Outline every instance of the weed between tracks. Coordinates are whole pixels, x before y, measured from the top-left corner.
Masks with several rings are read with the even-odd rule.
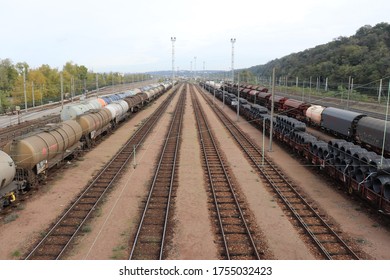
[[[6,224],[16,220],[19,216],[20,215],[13,213],[11,213],[5,217],[3,221],[4,224]]]
[[[127,247],[125,245],[122,245],[118,246],[112,249],[113,253],[113,254],[110,258],[115,260],[124,259],[125,259],[125,251]]]
[[[22,255],[21,254],[19,250],[14,250],[16,251],[12,252],[12,257],[17,258],[18,258]]]

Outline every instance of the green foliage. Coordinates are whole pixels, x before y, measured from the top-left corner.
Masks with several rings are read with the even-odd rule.
[[[116,72],[104,73],[96,73],[89,71],[87,67],[83,65],[78,65],[70,61],[63,66],[62,71],[45,64],[32,70],[26,62],[19,62],[14,65],[10,59],[0,60],[0,113],[4,112],[8,107],[13,107],[18,105],[24,108],[24,84],[23,73],[25,73],[26,85],[26,94],[28,106],[44,104],[50,101],[57,101],[61,99],[60,91],[61,93],[60,77],[61,71],[63,76],[63,86],[65,97],[70,97],[72,90],[75,96],[88,91],[96,89],[96,80],[97,78],[99,88],[118,84],[129,83],[150,79],[150,75],[140,74],[125,74]],[[74,85],[72,89],[72,80]]]
[[[273,67],[276,67],[279,76],[299,77],[307,80],[311,77],[320,77],[322,83],[327,76],[334,85],[348,82],[348,77],[352,76],[357,83],[364,84],[390,76],[390,25],[387,23],[380,23],[373,27],[367,25],[360,28],[353,37],[338,37],[329,43],[312,48],[277,59],[271,61],[266,64],[252,67],[248,69],[257,76],[263,76],[267,77],[271,75]]]

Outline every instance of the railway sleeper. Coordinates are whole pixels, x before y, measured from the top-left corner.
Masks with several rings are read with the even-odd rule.
[[[89,212],[90,211],[80,210],[74,210],[70,212],[67,217],[72,218],[78,218],[82,219],[86,217]]]
[[[133,258],[133,259],[146,260],[156,260],[156,258],[158,258],[160,250],[160,247],[152,243],[142,243],[137,245],[138,248],[134,251]]]
[[[220,215],[235,215],[241,213],[237,210],[239,209],[233,208],[235,209],[223,209],[219,208],[220,212]],[[215,208],[216,207],[212,208],[215,209]]]
[[[61,225],[72,226],[79,226],[81,223],[83,219],[84,218],[66,217],[63,221],[62,219]]]
[[[34,255],[35,256],[34,258],[35,260],[35,257],[46,257],[42,259],[44,259],[48,260],[49,259],[53,259],[63,250],[63,246],[59,245],[51,244],[47,244],[42,248],[37,251]]]
[[[55,236],[50,236],[46,241],[45,245],[61,245],[63,246],[67,244],[69,240],[69,235],[57,235]]]
[[[65,235],[72,236],[74,233],[75,227],[73,226],[62,225],[53,230],[53,234],[56,235]]]
[[[227,218],[242,218],[242,217],[239,213],[230,215],[222,214],[222,212],[220,216],[222,219]],[[250,217],[250,216],[245,214],[243,215],[245,220],[247,221]],[[214,218],[218,217],[217,216],[216,214],[211,216]]]
[[[238,211],[237,207],[235,206],[237,205],[229,204],[220,204],[219,207],[220,211]],[[246,207],[241,207],[241,210],[244,211],[246,210]]]
[[[97,199],[95,198],[86,198],[84,197],[80,199],[78,203],[79,204],[90,204],[94,205],[97,201]]]
[[[162,227],[158,232],[156,231],[152,232],[148,232],[148,234],[145,233],[141,235],[140,236],[138,240],[139,243],[142,244],[152,244],[153,247],[153,244],[157,244],[161,243],[162,239]]]
[[[243,225],[223,225],[224,231],[224,232],[226,235],[239,234],[246,236],[247,234],[247,232],[244,226],[243,228]]]
[[[215,194],[219,197],[221,198],[226,197],[232,197],[232,195],[230,191],[226,190],[215,190]],[[210,192],[209,191],[208,196],[212,198],[214,197],[212,193]]]
[[[226,217],[228,218],[221,218],[222,220],[223,225],[226,226],[243,226],[243,222],[241,218],[232,218]]]

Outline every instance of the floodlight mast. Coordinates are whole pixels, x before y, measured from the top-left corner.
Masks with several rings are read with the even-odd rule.
[[[175,57],[174,46],[176,39],[176,37],[171,37],[172,47],[172,84],[174,80],[174,71]]]

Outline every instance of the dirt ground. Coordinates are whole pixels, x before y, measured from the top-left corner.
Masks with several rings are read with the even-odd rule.
[[[67,255],[67,259],[128,259],[130,240],[138,224],[139,212],[148,189],[156,161],[178,96],[176,96],[150,136],[136,155],[136,168],[132,164],[124,174],[88,223]],[[55,219],[93,176],[130,136],[140,122],[149,115],[168,95],[164,95],[147,108],[141,111],[94,149],[83,156],[83,160],[72,162],[37,194],[25,202],[19,211],[14,212],[19,216],[13,221],[6,224],[0,223],[0,240],[8,240],[0,245],[0,259],[13,259],[23,255],[31,245]],[[168,259],[217,259],[217,251],[207,207],[207,197],[204,181],[196,126],[191,99],[188,95],[185,110],[179,168],[179,185],[175,202],[175,223],[172,245],[168,255]],[[346,196],[311,168],[291,156],[289,152],[274,142],[273,151],[267,153],[295,183],[324,211],[368,254],[374,259],[390,259],[390,235],[388,230],[364,211],[356,201]],[[315,257],[279,206],[274,195],[268,192],[255,172],[204,100],[200,97],[201,105],[205,109],[212,128],[223,148],[225,155],[239,185],[275,259],[314,259]],[[238,124],[261,147],[262,134],[240,117]],[[236,120],[236,113],[226,106],[224,110],[232,119]],[[217,106],[223,105],[216,99]]]
[[[0,251],[0,259],[10,259],[22,257],[32,245],[45,231],[48,227],[62,212],[99,169],[112,157],[127,140],[140,122],[151,114],[167,96],[167,93],[152,104],[136,114],[126,123],[92,150],[84,154],[81,160],[71,162],[62,172],[57,172],[55,178],[51,180],[36,194],[24,202],[20,210],[16,211],[17,218],[13,221],[5,224],[0,222],[0,240],[7,240],[7,242],[1,242]],[[148,161],[149,168],[152,168],[153,163]],[[95,215],[99,216],[100,211]],[[160,139],[156,137],[156,142]],[[142,170],[142,168],[137,168],[137,170]]]
[[[390,234],[389,229],[377,222],[375,218],[378,214],[371,215],[366,212],[355,199],[346,196],[325,177],[314,171],[312,167],[308,166],[297,159],[286,149],[281,147],[274,141],[272,147],[272,152],[268,152],[269,142],[268,136],[266,138],[265,145],[267,154],[276,163],[280,166],[281,170],[295,182],[320,208],[340,226],[342,231],[348,235],[357,243],[364,252],[368,254],[374,259],[390,259]],[[239,121],[239,125],[261,148],[262,144],[262,133],[240,117]],[[224,110],[232,119],[236,120],[236,112],[225,106]],[[222,102],[215,99],[218,105],[222,106]]]
[[[314,259],[309,250],[300,238],[298,234],[277,204],[276,200],[273,195],[267,192],[262,182],[235,143],[234,140],[220,122],[203,98],[199,98],[202,107],[205,111],[212,129],[217,137],[230,166],[234,172],[234,175],[246,199],[259,227],[265,236],[267,243],[275,258],[276,259]],[[235,118],[233,111],[226,107],[226,111],[230,110]]]

